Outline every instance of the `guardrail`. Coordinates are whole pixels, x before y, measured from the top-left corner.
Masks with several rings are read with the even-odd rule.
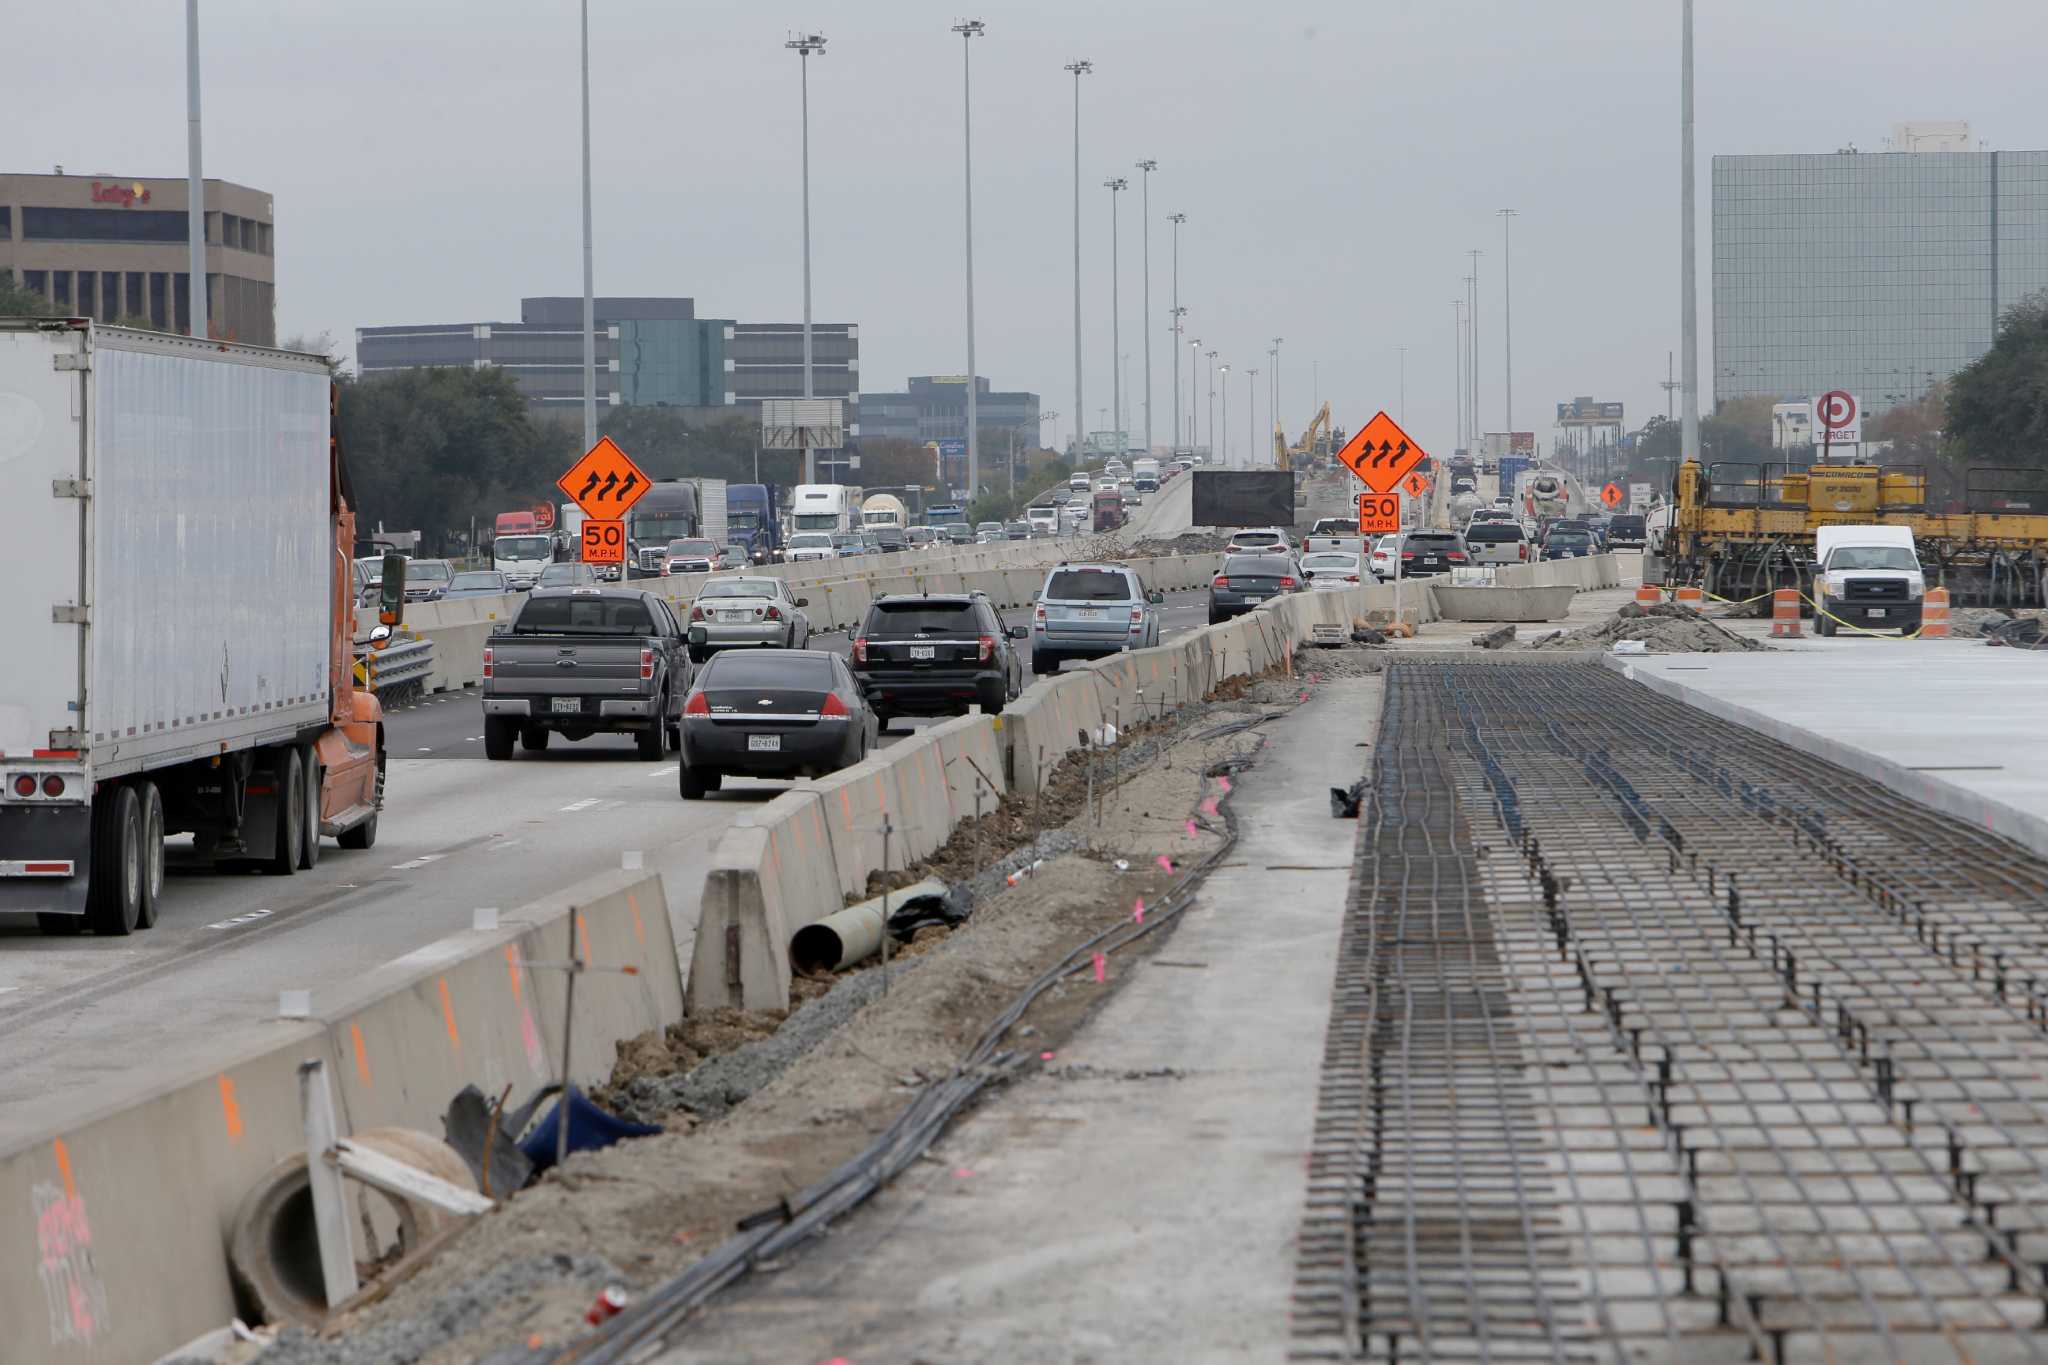
[[[357,661],[357,679],[385,703],[402,700],[425,690],[435,665],[435,646],[431,637],[392,638],[380,648],[372,647],[361,651]]]

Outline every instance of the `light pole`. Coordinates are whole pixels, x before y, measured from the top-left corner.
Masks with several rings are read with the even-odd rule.
[[[1681,440],[1680,461],[1698,458],[1699,427],[1698,396],[1695,176],[1694,167],[1694,69],[1693,0],[1682,0],[1682,78],[1681,143],[1682,297]]]
[[[188,208],[187,212],[190,334],[203,339],[210,335],[206,262],[205,210],[202,159],[201,106],[198,16],[198,0],[186,0],[188,112]],[[585,0],[585,51],[586,127],[587,123],[587,4]],[[170,322],[175,331],[175,301],[173,297]],[[586,186],[588,176],[586,155]]]
[[[1123,422],[1120,337],[1120,305],[1117,195],[1128,187],[1127,179],[1114,176],[1101,183],[1111,192],[1112,220],[1112,387],[1111,423],[1117,458],[1124,458],[1126,437],[1122,434]]]
[[[1405,359],[1407,346],[1396,347],[1399,358],[1398,420],[1405,428]]]
[[[1256,467],[1261,463],[1257,439],[1256,416],[1256,377],[1262,372],[1257,368],[1247,368],[1245,372],[1247,380],[1247,398],[1246,402],[1248,438],[1247,453],[1248,467]]]
[[[1080,143],[1079,106],[1081,77],[1092,72],[1092,61],[1077,59],[1063,68],[1074,75],[1073,120],[1074,159],[1073,163],[1074,323],[1075,422],[1074,441],[1077,460],[1083,445],[1083,427],[1084,423],[1081,291],[1080,174]]]
[[[583,0],[581,8],[581,73],[582,191],[583,336],[582,343],[584,376],[583,431],[586,450],[596,444],[596,412],[594,283],[591,180],[588,12],[588,0]]]
[[[1280,365],[1280,351],[1284,338],[1276,336],[1273,340],[1273,346],[1270,352],[1273,362],[1272,384],[1273,388],[1273,408],[1276,426],[1278,426],[1278,408]]]
[[[1227,450],[1229,423],[1227,407],[1228,397],[1228,375],[1230,368],[1227,363],[1219,367],[1222,380],[1222,417],[1223,425],[1221,433],[1219,462],[1225,467],[1229,467]]]
[[[1464,304],[1462,299],[1454,299],[1454,389],[1457,435],[1456,448],[1467,450],[1465,416],[1466,390],[1463,374],[1465,341],[1464,336]]]
[[[1178,250],[1179,230],[1186,220],[1186,213],[1177,212],[1168,216],[1173,227],[1172,240],[1173,281],[1172,332],[1176,346],[1170,358],[1173,367],[1174,399],[1173,445],[1176,449],[1181,446],[1181,395],[1177,354],[1182,328],[1182,319],[1186,310],[1179,304],[1178,279],[1179,254]]]
[[[1221,444],[1228,444],[1218,442],[1215,418],[1215,382],[1217,351],[1212,349],[1206,352],[1209,363],[1208,390],[1208,427],[1212,450],[1218,464],[1222,464]]]
[[[803,376],[803,397],[810,400],[814,395],[813,360],[808,135],[808,56],[824,53],[826,40],[821,34],[794,35],[785,42],[785,48],[799,52],[800,60],[802,152],[803,329],[802,334]],[[803,450],[804,482],[816,483],[816,456],[806,443]]]
[[[1479,357],[1480,353],[1479,326],[1477,322],[1479,294],[1478,260],[1483,253],[1477,248],[1468,252],[1472,262],[1472,273],[1469,278],[1470,303],[1468,317],[1469,323],[1470,357],[1468,380],[1471,393],[1470,406],[1472,427],[1470,433],[1475,451],[1480,441],[1479,393]]]
[[[1276,449],[1276,464],[1277,462],[1277,449],[1286,447],[1285,431],[1279,424],[1277,414],[1277,374],[1278,346],[1267,350],[1268,359],[1273,362],[1268,371],[1268,401],[1269,425],[1279,440]]]
[[[978,453],[977,376],[975,350],[973,245],[972,222],[971,54],[972,40],[985,32],[984,22],[977,19],[954,24],[951,30],[963,37],[964,240],[967,362],[966,428],[968,479],[969,489],[978,488]]]
[[[1150,347],[1151,331],[1149,292],[1150,275],[1149,264],[1150,217],[1149,212],[1149,176],[1156,168],[1157,160],[1147,158],[1134,163],[1142,171],[1141,193],[1143,284],[1141,293],[1143,325],[1144,391],[1143,405],[1146,455],[1153,455],[1152,398],[1152,371]]]
[[[1191,449],[1199,445],[1198,398],[1200,389],[1197,371],[1202,344],[1199,338],[1189,339],[1190,352],[1188,434],[1188,443]]]
[[[1512,216],[1518,216],[1518,210],[1505,208],[1498,212],[1503,221],[1504,319],[1504,381],[1505,385],[1504,430],[1513,431],[1512,404],[1512,314],[1510,232]]]

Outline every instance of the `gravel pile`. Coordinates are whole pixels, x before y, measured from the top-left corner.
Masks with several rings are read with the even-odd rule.
[[[1958,608],[1951,611],[1950,634],[1954,638],[1997,640],[2014,645],[2033,646],[2041,637],[2044,622],[2040,613],[2014,611],[2002,609]]]
[[[539,1292],[575,1284],[593,1293],[608,1285],[629,1283],[624,1273],[601,1257],[556,1255],[522,1258],[504,1264],[436,1300],[422,1315],[371,1325],[337,1339],[320,1339],[298,1328],[289,1328],[257,1358],[257,1365],[411,1365],[482,1326],[489,1316],[508,1302]]]
[[[1641,640],[1650,653],[1740,652],[1767,649],[1761,642],[1735,635],[1690,608],[1674,603],[1663,603],[1647,608],[1629,602],[1606,620],[1574,631],[1557,633],[1531,643],[1530,649],[1603,650],[1622,640]]]

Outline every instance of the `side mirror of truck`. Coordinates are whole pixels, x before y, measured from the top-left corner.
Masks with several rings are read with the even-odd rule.
[[[1154,605],[1163,605],[1165,602],[1165,594],[1163,590],[1153,589],[1147,595],[1147,601]]]
[[[693,647],[703,647],[708,641],[708,631],[706,627],[700,624],[691,627],[688,636],[688,642]]]
[[[385,555],[383,560],[378,620],[382,626],[396,626],[402,622],[405,602],[405,583],[407,559],[404,555],[394,552]]]

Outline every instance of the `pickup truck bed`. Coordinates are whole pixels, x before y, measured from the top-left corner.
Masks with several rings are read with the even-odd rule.
[[[679,744],[678,726],[691,675],[686,637],[663,597],[630,587],[582,587],[558,590],[538,589],[522,603],[518,617],[486,645],[482,685],[486,758],[510,759],[515,738],[528,750],[545,750],[553,733],[577,741],[597,732],[634,733],[641,757],[660,760]]]

